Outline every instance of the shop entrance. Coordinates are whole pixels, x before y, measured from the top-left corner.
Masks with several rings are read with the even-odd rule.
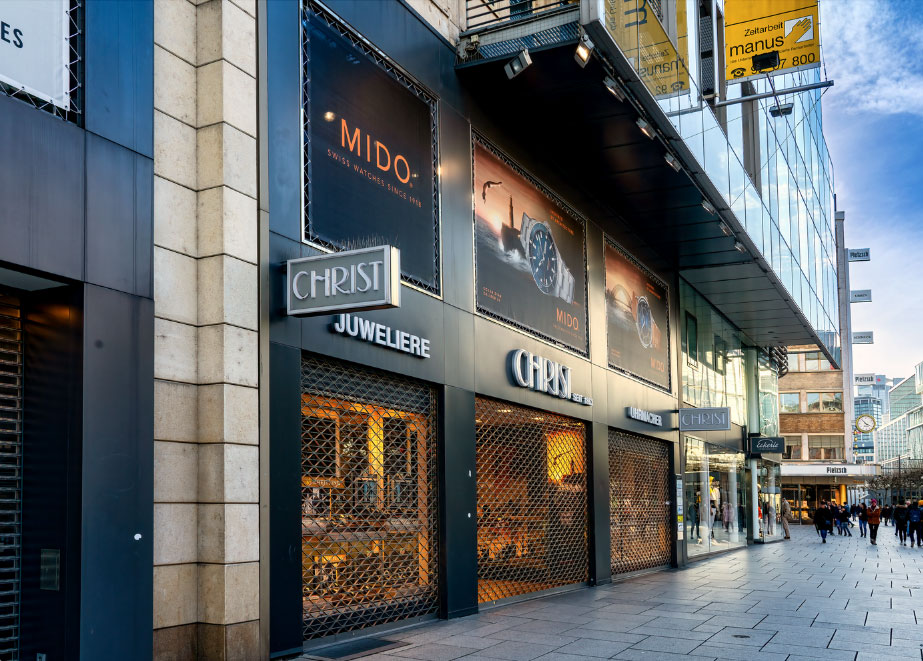
[[[612,575],[669,565],[671,557],[670,496],[669,489],[669,445],[663,442],[609,429],[608,435],[609,457],[610,542],[610,558]]]
[[[492,602],[528,593],[585,582],[588,576],[586,482],[586,428],[582,422],[545,412],[480,397],[476,399],[476,472],[477,494],[478,596],[479,603]]]
[[[309,640],[409,618],[436,614],[438,605],[436,403],[433,388],[413,380],[304,355],[302,362],[302,526],[303,636]]]

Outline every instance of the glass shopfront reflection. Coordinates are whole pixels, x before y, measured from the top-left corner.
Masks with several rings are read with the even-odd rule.
[[[757,473],[759,534],[758,538],[764,541],[773,541],[784,537],[784,531],[781,524],[782,509],[781,504],[781,464],[769,461],[764,458],[757,462]]]
[[[746,489],[744,454],[690,437],[685,438],[685,510],[684,514],[685,534],[688,556],[693,556],[745,546],[747,542]]]

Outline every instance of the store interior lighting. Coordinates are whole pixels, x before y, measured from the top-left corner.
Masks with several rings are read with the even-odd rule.
[[[584,34],[580,38],[575,53],[575,59],[581,67],[585,67],[595,47],[588,35]]]
[[[639,128],[645,136],[646,135],[649,139],[655,139],[656,134],[652,126],[644,119],[639,117],[636,122]]]
[[[702,206],[709,214],[713,215],[717,215],[717,212],[715,208],[707,199],[702,199]]]
[[[531,65],[532,61],[528,49],[523,49],[517,56],[504,65],[504,70],[509,80],[512,79],[518,75]]]
[[[678,159],[671,153],[667,152],[664,157],[667,164],[676,172],[680,172],[682,168],[682,165]]]
[[[613,78],[609,76],[606,76],[603,82],[608,90],[615,98],[621,102],[625,101],[626,97],[619,83]]]

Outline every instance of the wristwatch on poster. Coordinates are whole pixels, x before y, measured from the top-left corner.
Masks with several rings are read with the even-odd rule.
[[[565,264],[555,243],[549,227],[546,223],[533,219],[523,212],[520,233],[520,238],[526,258],[529,262],[536,285],[545,294],[558,297],[569,303],[573,303],[575,280]]]
[[[661,332],[653,317],[652,311],[646,296],[642,296],[636,298],[634,304],[633,309],[640,342],[644,348],[660,348]]]

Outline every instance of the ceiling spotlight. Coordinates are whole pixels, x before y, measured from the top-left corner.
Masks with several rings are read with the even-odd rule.
[[[595,47],[588,35],[584,33],[581,36],[576,48],[575,59],[581,67],[585,67]]]
[[[664,157],[666,162],[674,171],[678,172],[682,169],[682,165],[678,159],[671,153],[667,152]]]
[[[702,202],[702,206],[708,213],[713,215],[717,215],[717,212],[714,206],[707,200],[703,198]]]
[[[729,226],[723,222],[719,222],[719,227],[721,231],[724,235],[731,238],[734,234]]]
[[[739,241],[735,241],[734,246],[735,250],[743,254],[747,254],[747,248]]]
[[[639,117],[636,122],[641,131],[650,139],[654,139],[656,134],[652,126],[644,119]]]
[[[504,70],[509,80],[512,79],[518,75],[529,66],[531,65],[532,61],[528,49],[523,49],[516,57],[504,65]]]
[[[604,80],[604,84],[612,95],[621,102],[624,102],[626,97],[619,83],[613,78],[607,75]]]

